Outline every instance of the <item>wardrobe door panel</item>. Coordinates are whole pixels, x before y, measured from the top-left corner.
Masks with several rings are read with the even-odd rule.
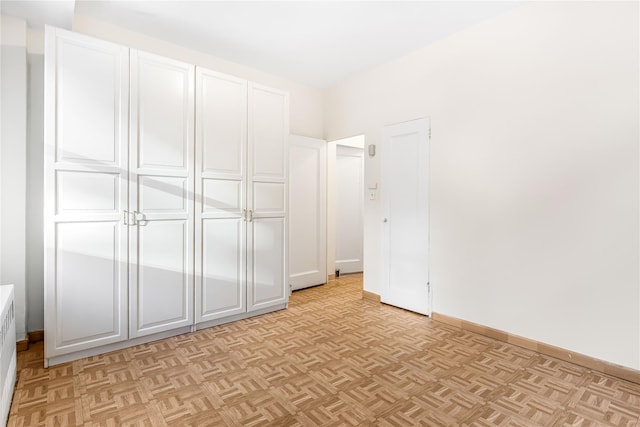
[[[247,99],[247,81],[198,67],[196,71],[196,160],[196,263],[196,323],[208,321],[246,312],[246,207]]]
[[[288,134],[288,97],[286,93],[270,88],[251,83],[249,87],[249,130],[250,152],[250,174],[255,180],[266,179],[276,179],[284,182],[287,174]]]
[[[55,108],[57,113],[56,122],[57,144],[56,142],[57,161],[75,161],[81,163],[105,163],[113,165],[118,163],[118,155],[121,148],[119,127],[127,124],[121,122],[121,117],[117,113],[122,107],[120,96],[127,96],[121,91],[122,70],[121,66],[126,59],[121,55],[124,48],[89,39],[75,34],[55,30],[60,35],[56,40],[55,65],[56,79]]]
[[[87,222],[59,223],[56,228],[56,284],[55,305],[57,312],[57,322],[55,326],[56,349],[77,349],[118,341],[123,333],[120,317],[122,310],[120,300],[122,296],[121,273],[127,269],[121,262],[122,254],[119,239],[122,225],[117,222]]]
[[[61,170],[56,173],[56,214],[103,213],[109,213],[118,215],[121,210],[121,187],[120,182],[122,177],[120,172],[102,173],[82,171],[67,171]]]
[[[224,219],[207,219],[203,221],[203,246],[201,296],[197,301],[198,306],[196,311],[200,313],[202,320],[211,320],[245,312],[246,306],[245,289],[243,285],[245,272],[245,222],[240,218],[228,218]]]
[[[172,220],[170,221],[151,221],[143,226],[138,226],[138,264],[136,268],[138,274],[137,293],[131,300],[137,300],[137,309],[136,318],[132,319],[138,335],[183,326],[185,319],[189,319],[189,314],[192,303],[188,285],[190,278],[189,269],[188,226],[185,220]]]
[[[253,198],[252,202],[254,216],[258,217],[262,216],[273,217],[284,217],[286,209],[285,202],[286,184],[282,183],[264,182],[253,182]]]
[[[183,170],[187,168],[191,143],[193,112],[189,101],[192,95],[186,92],[191,88],[193,78],[191,74],[192,66],[172,61],[152,55],[138,52],[133,58],[137,69],[135,84],[137,95],[135,104],[138,122],[138,167],[170,169],[176,168]]]
[[[288,289],[284,284],[286,280],[286,258],[281,255],[285,252],[286,230],[284,218],[259,218],[249,223],[249,272],[248,282],[252,284],[248,289],[248,311],[257,310],[280,304],[286,303],[288,295]]]
[[[211,215],[223,215],[228,214],[237,216],[242,213],[242,209],[245,204],[243,199],[245,192],[243,188],[243,182],[239,180],[217,179],[202,179],[202,192],[201,196],[203,213]]]
[[[123,213],[126,208],[128,137],[129,50],[124,47],[54,28],[47,28],[45,39],[45,97],[44,210],[45,364],[52,357],[113,343],[127,339],[127,251],[128,229],[123,223]]]
[[[202,143],[200,157],[202,172],[207,173],[243,175],[245,167],[246,135],[246,106],[247,82],[244,80],[199,68],[198,73],[198,96],[199,102],[198,109],[201,120],[198,125],[198,133],[199,139]]]
[[[130,269],[130,333],[133,338],[191,325],[193,321],[193,245],[194,221],[193,202],[194,180],[194,109],[193,104],[194,66],[143,52],[131,50],[131,160],[130,165],[131,185],[129,189],[130,204],[135,222],[135,230],[130,239],[132,262]]]
[[[250,82],[248,96],[248,129],[249,133],[248,198],[251,202],[249,208],[248,255],[248,304],[248,311],[259,310],[279,305],[286,304],[288,296],[288,280],[287,223],[286,208],[288,204],[287,183],[288,167],[288,95],[284,92]]]
[[[182,177],[171,177],[149,176],[140,175],[138,179],[138,196],[140,212],[151,213],[164,213],[171,212],[180,214],[186,212],[188,208],[187,204],[189,200],[188,188],[189,184],[188,178]]]

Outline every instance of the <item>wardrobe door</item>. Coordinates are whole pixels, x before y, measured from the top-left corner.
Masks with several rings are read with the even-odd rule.
[[[249,143],[247,196],[248,206],[247,307],[249,312],[287,303],[288,298],[287,243],[287,222],[286,209],[287,205],[288,125],[289,108],[288,103],[288,95],[284,92],[258,85],[249,82],[248,91],[248,139]]]
[[[45,120],[44,187],[45,201],[44,222],[45,244],[45,364],[52,357],[120,341],[127,339],[127,226],[122,222],[127,203],[128,91],[128,48],[52,28],[47,28],[45,62]]]
[[[197,67],[196,72],[196,275],[196,295],[195,314],[197,323],[216,319],[246,312],[246,226],[244,214],[246,208],[247,86],[247,81]]]
[[[191,325],[193,321],[193,249],[194,221],[193,202],[194,180],[194,67],[188,64],[131,49],[131,119],[130,204],[135,225],[130,239],[131,262],[130,269],[130,333],[133,338]]]

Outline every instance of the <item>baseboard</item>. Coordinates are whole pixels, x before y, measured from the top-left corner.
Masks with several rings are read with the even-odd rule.
[[[335,274],[329,274],[328,277],[328,281],[333,280],[335,280],[336,277]]]
[[[28,337],[24,339],[16,342],[16,351],[19,352],[28,350],[29,346],[29,341]]]
[[[527,338],[511,334],[503,331],[478,324],[453,317],[434,312],[432,315],[433,320],[456,327],[504,342],[528,349],[549,356],[609,375],[635,383],[640,385],[640,371],[618,365],[582,354]]]
[[[40,330],[36,331],[33,331],[28,333],[28,337],[29,343],[39,342],[44,340],[44,330]]]
[[[363,290],[363,299],[371,301],[380,303],[381,302],[381,298],[380,295],[367,291]]]
[[[16,352],[20,352],[28,350],[30,343],[38,342],[44,340],[44,331],[42,330],[36,331],[28,332],[26,338],[22,340],[16,342]]]

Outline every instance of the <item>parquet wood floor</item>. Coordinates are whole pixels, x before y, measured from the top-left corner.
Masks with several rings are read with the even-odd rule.
[[[640,426],[640,386],[431,320],[409,312],[362,299],[362,280],[360,275],[342,277],[323,286],[295,292],[291,298],[290,309],[45,369],[41,343],[18,355],[19,378],[9,418],[9,426],[125,426],[344,426],[355,425],[388,426],[448,426]]]

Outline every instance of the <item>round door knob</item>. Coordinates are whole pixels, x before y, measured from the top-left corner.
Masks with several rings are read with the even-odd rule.
[[[384,223],[387,223],[388,221],[387,217],[386,219],[385,217],[383,220]]]

